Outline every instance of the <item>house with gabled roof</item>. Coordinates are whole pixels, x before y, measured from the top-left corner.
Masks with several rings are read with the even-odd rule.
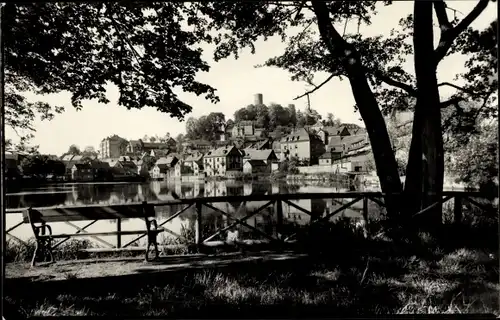
[[[226,176],[226,173],[231,172],[238,171],[242,172],[243,160],[243,156],[241,152],[234,146],[224,146],[219,148],[208,151],[204,156],[203,160],[203,164],[204,170],[207,176]]]
[[[196,139],[198,140],[193,140],[187,141],[182,144],[183,148],[188,152],[197,151],[201,152],[205,152],[209,150],[212,146],[212,142],[211,142],[207,140],[200,139]]]
[[[271,162],[267,163],[263,160],[254,160],[248,159],[250,160],[245,161],[243,165],[243,173],[250,174],[270,174],[271,172]]]
[[[190,167],[193,171],[194,175],[198,175],[203,172],[203,159],[204,155],[201,153],[196,153],[188,155],[184,161],[184,166],[186,166]]]
[[[307,131],[306,129],[302,128],[294,131],[280,140],[281,148],[281,161],[288,160],[294,157],[301,161],[309,163],[310,165],[317,164],[319,158],[325,151],[323,141],[316,135]]]
[[[243,153],[243,163],[250,160],[261,160],[265,162],[266,164],[278,161],[278,159],[275,153],[272,149],[259,150],[257,149],[247,148],[240,151]]]
[[[327,126],[318,131],[318,135],[325,145],[331,144],[330,143],[330,139],[334,137],[341,137],[351,135],[351,133],[349,129],[345,126],[338,126],[340,127],[332,126]]]
[[[72,166],[71,171],[71,176],[72,180],[79,181],[90,181],[94,180],[94,172],[90,163],[76,163]]]

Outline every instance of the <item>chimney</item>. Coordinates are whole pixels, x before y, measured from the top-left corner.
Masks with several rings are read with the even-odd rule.
[[[263,95],[260,93],[256,94],[255,93],[254,100],[254,105],[259,105],[263,104]]]

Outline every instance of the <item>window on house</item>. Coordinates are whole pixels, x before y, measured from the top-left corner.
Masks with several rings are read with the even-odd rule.
[[[296,143],[295,148],[296,149],[298,149],[298,145]]]

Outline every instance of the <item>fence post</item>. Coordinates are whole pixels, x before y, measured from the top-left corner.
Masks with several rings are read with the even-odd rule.
[[[282,233],[283,221],[283,213],[282,202],[279,198],[277,201],[276,199],[277,217],[277,228],[276,228],[278,239],[282,240],[284,237]]]
[[[116,220],[117,226],[117,233],[118,231],[117,238],[117,243],[116,247],[119,248],[121,248],[121,218],[119,218]]]
[[[454,218],[453,223],[456,224],[460,224],[462,220],[462,198],[459,196],[455,196],[454,201]]]
[[[196,205],[196,216],[197,218],[195,228],[195,242],[197,246],[200,246],[202,242],[202,206],[201,202],[197,201],[195,207]]]

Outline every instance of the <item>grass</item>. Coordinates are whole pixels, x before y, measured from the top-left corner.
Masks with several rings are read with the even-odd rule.
[[[499,304],[498,241],[492,242],[487,232],[496,234],[496,228],[486,229],[482,226],[464,227],[453,233],[451,228],[448,237],[435,237],[427,233],[420,233],[414,239],[394,242],[379,229],[369,240],[340,223],[335,226],[315,229],[313,233],[305,236],[315,242],[304,241],[306,247],[300,248],[310,253],[308,258],[299,262],[268,265],[261,262],[230,268],[191,270],[173,273],[137,275],[134,279],[125,277],[78,280],[77,272],[68,274],[66,281],[52,282],[24,282],[25,291],[9,290],[20,286],[15,279],[7,279],[5,292],[7,308],[27,316],[60,316],[75,315],[203,317],[211,315],[219,317],[265,317],[271,315],[306,317],[339,315],[406,314],[430,314],[483,313],[498,314]],[[453,246],[460,239],[471,239]],[[351,245],[333,245],[338,243]],[[127,282],[127,286],[119,285]]]

